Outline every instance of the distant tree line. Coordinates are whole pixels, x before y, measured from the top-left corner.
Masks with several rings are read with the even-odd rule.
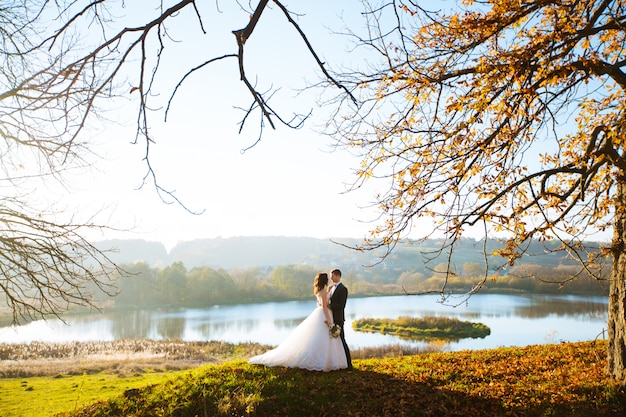
[[[126,273],[117,275],[118,296],[107,300],[107,306],[121,307],[171,305],[201,306],[225,304],[308,299],[313,297],[313,281],[316,274],[331,268],[306,265],[289,265],[270,268],[216,269],[209,267],[195,267],[189,270],[179,261],[163,268],[151,267],[145,262],[121,265]],[[486,282],[481,292],[514,292],[527,293],[604,295],[608,293],[602,282],[580,272],[575,266],[526,264],[519,266]],[[369,296],[438,291],[446,278],[444,265],[437,265],[426,274],[423,270],[400,270],[389,268],[379,268],[343,269],[343,280],[349,288],[351,296]],[[452,277],[448,277],[446,290],[460,293],[467,292],[477,282],[481,281],[484,273],[479,264],[468,262]]]
[[[542,265],[533,263],[518,265],[505,272],[491,274],[482,287],[481,292],[489,292],[508,293],[513,292],[547,294],[608,295],[608,277],[609,269],[600,271],[600,280],[592,276],[577,265]],[[409,292],[420,292],[435,291],[441,287],[447,278],[446,290],[460,293],[465,292],[481,281],[484,273],[478,263],[463,263],[463,267],[452,276],[446,277],[446,265],[442,264],[436,265],[430,276],[425,277],[421,272],[406,271],[400,274],[397,283]]]

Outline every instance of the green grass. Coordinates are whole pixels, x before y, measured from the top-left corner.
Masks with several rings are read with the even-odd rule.
[[[34,342],[26,344],[0,344],[0,417],[26,416],[30,417],[49,416],[59,412],[82,408],[86,405],[133,392],[137,389],[156,384],[162,384],[170,378],[179,378],[184,370],[197,367],[201,364],[220,362],[237,358],[245,358],[264,351],[267,347],[250,343],[234,344],[216,341],[202,342],[184,342],[180,340],[164,340],[133,339],[112,341],[52,343]]]
[[[0,415],[4,417],[15,416],[44,416],[63,410],[59,417],[136,416],[232,416],[400,416],[591,416],[598,417],[626,415],[626,390],[605,375],[607,342],[601,341],[440,353],[432,353],[384,358],[354,360],[355,370],[322,373],[297,369],[271,368],[248,364],[244,358],[213,365],[206,365],[183,371],[129,375],[123,378],[104,372],[66,377],[0,378]]]
[[[352,321],[352,328],[357,331],[376,332],[395,335],[407,339],[421,340],[438,339],[443,339],[447,340],[465,338],[483,338],[490,334],[489,327],[481,323],[465,322],[455,318],[429,316],[421,318],[405,317],[400,317],[397,319],[383,319],[365,318]]]
[[[156,384],[162,384],[170,378],[177,378],[183,371],[138,373],[126,376],[104,372],[92,374],[19,378],[0,378],[0,416],[5,417],[47,417],[65,411],[78,409],[95,402],[105,400],[119,396],[129,389],[140,388]]]

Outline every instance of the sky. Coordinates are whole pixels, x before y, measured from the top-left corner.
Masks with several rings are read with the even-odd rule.
[[[275,131],[266,124],[260,142],[251,148],[258,138],[258,115],[239,133],[242,110],[251,103],[251,96],[240,79],[235,59],[219,61],[190,76],[176,93],[165,123],[163,110],[176,85],[188,70],[211,58],[237,52],[232,31],[243,28],[249,20],[249,14],[233,1],[198,2],[206,34],[202,32],[192,8],[184,9],[168,27],[161,69],[157,74],[152,97],[151,134],[155,142],[150,147],[149,160],[160,186],[175,193],[181,204],[163,201],[150,182],[140,187],[147,170],[144,141],[134,144],[137,113],[136,97],[131,94],[105,104],[109,108],[90,127],[85,137],[98,158],[92,156],[93,170],[70,173],[65,190],[54,189],[55,199],[67,212],[88,218],[95,212],[94,222],[109,225],[111,229],[87,233],[90,240],[139,239],[162,242],[168,250],[179,242],[209,238],[247,236],[293,236],[325,239],[365,238],[376,225],[377,213],[372,203],[384,184],[369,184],[359,190],[346,192],[356,178],[354,172],[361,160],[344,150],[333,150],[333,139],[321,133],[333,106],[317,106],[320,91],[304,88],[320,80],[320,72],[299,36],[278,8],[270,2],[250,39],[246,42],[245,63],[247,75],[260,91],[277,90],[270,103],[283,117],[313,112],[301,129],[294,130],[277,123]],[[323,61],[337,69],[366,65],[376,58],[355,47],[345,33],[345,26],[358,33],[365,29],[360,2],[355,0],[319,0],[312,2],[286,2]],[[147,6],[161,4],[156,0],[125,3],[125,9],[114,14],[114,23],[132,27],[144,23],[159,11]],[[420,237],[429,234],[434,226],[421,222],[411,236]],[[128,80],[119,82],[123,91],[132,87],[137,73],[128,67]]]
[[[354,170],[360,161],[345,151],[332,149],[332,139],[319,133],[329,109],[316,107],[316,92],[299,90],[318,80],[319,74],[298,36],[278,9],[270,3],[246,46],[246,67],[250,77],[258,83],[260,89],[279,88],[272,104],[285,115],[314,112],[303,128],[296,130],[277,124],[276,131],[266,126],[260,143],[243,153],[258,137],[258,118],[251,121],[248,129],[238,133],[242,112],[235,107],[248,107],[251,97],[239,79],[236,60],[218,63],[189,78],[175,97],[166,123],[162,123],[163,111],[154,112],[152,133],[156,143],[150,147],[150,161],[161,187],[173,191],[183,205],[163,203],[151,183],[138,189],[146,172],[144,143],[133,144],[136,114],[133,102],[118,101],[103,115],[110,121],[96,123],[91,127],[89,140],[101,159],[94,159],[94,170],[78,172],[69,178],[69,188],[57,198],[70,209],[85,215],[98,211],[98,221],[119,229],[94,233],[93,240],[128,238],[163,242],[169,248],[181,241],[209,238],[243,236],[303,236],[319,238],[364,238],[373,227],[374,212],[365,208],[373,201],[374,189],[346,193],[347,185],[355,181]],[[210,57],[234,52],[236,45],[231,31],[245,26],[249,17],[230,2],[208,3],[203,13],[208,34],[200,34],[190,10],[180,14],[180,26],[170,25],[170,33],[178,44],[165,47],[168,54],[156,84],[161,105],[172,92],[172,87],[189,68]],[[348,52],[349,44],[344,36],[330,34],[343,28],[342,18],[361,24],[359,2],[323,0],[309,5],[296,4],[290,8],[300,13],[298,18],[322,58],[338,66],[363,58]]]

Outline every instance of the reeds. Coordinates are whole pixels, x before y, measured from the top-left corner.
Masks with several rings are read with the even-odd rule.
[[[53,343],[35,342],[24,344],[0,344],[0,377],[21,377],[63,374],[75,374],[107,371],[120,373],[139,372],[149,370],[171,370],[192,368],[203,364],[220,362],[227,359],[246,357],[265,348],[260,345],[251,343],[235,344],[218,341],[206,341],[188,342],[173,340],[127,339],[129,340]]]

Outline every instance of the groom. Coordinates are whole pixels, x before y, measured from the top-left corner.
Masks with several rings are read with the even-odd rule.
[[[348,295],[348,290],[341,282],[341,271],[338,269],[334,269],[331,273],[331,279],[335,285],[330,296],[329,307],[331,309],[334,323],[339,325],[341,329],[340,336],[346,356],[348,367],[348,369],[352,369],[351,357],[349,349],[345,339],[344,329],[345,315],[344,311]]]

